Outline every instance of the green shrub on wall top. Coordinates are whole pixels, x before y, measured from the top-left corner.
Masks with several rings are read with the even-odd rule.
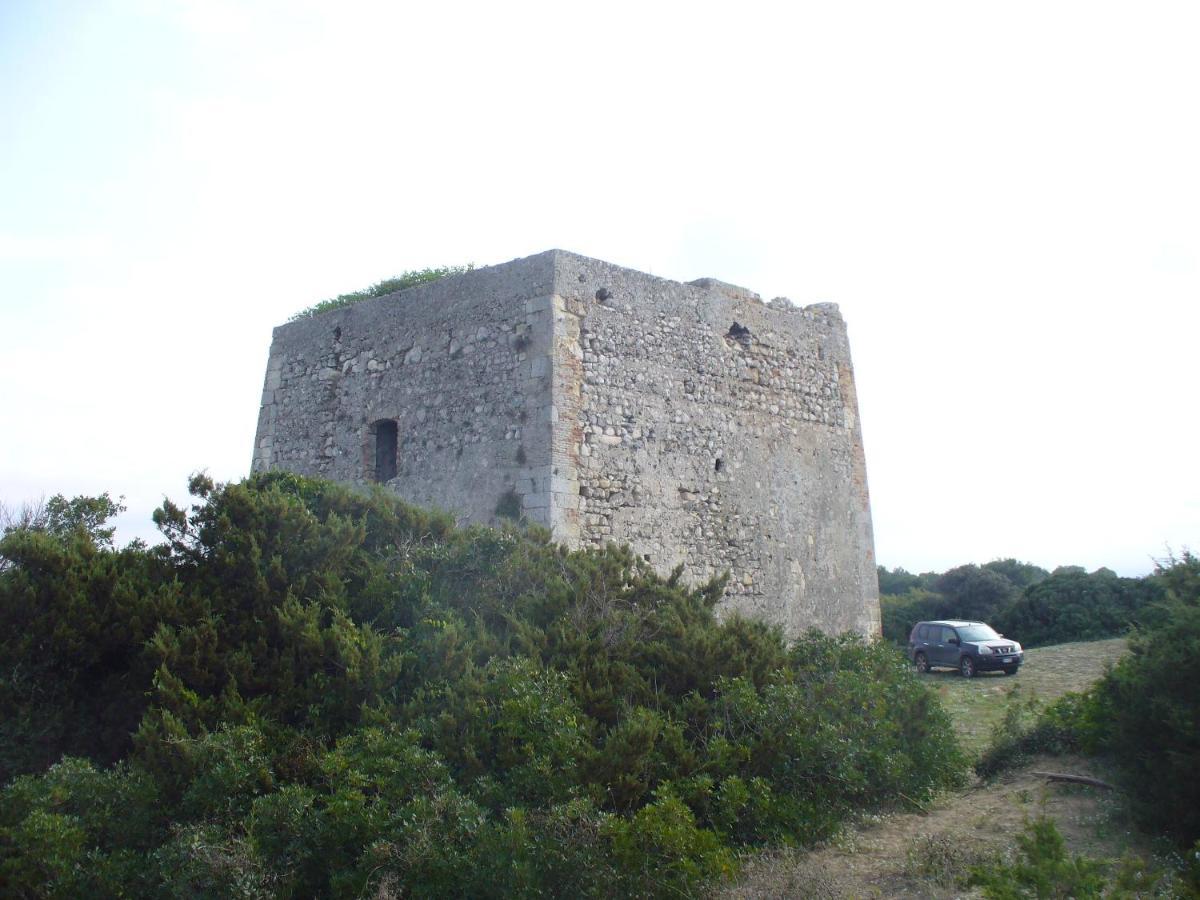
[[[435,267],[406,271],[401,274],[381,281],[364,289],[340,295],[320,302],[293,315],[288,321],[295,321],[308,318],[365,300],[380,297],[426,283],[471,271],[475,268],[474,263],[461,266]]]

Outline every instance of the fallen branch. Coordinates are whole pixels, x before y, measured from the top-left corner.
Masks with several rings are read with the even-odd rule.
[[[926,805],[915,799],[910,797],[902,792],[897,792],[899,796],[919,809],[922,813],[928,813],[929,809]]]
[[[1032,771],[1031,770],[1030,774],[1043,777],[1051,781],[1057,781],[1084,784],[1108,790],[1115,790],[1114,786],[1101,780],[1086,776],[1070,774]]]

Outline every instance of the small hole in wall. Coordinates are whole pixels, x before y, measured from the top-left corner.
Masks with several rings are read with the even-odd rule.
[[[595,294],[595,299],[598,301],[603,302],[611,299],[612,295],[611,291],[607,288],[601,287]]]
[[[726,337],[744,343],[749,343],[751,336],[750,330],[745,326],[735,320],[726,334]]]
[[[651,561],[651,555],[649,554],[643,554],[643,559],[646,563]]]
[[[336,326],[334,330],[334,341],[340,341],[342,333],[340,326]]]
[[[723,459],[718,457],[715,461],[714,467],[714,471],[718,473],[723,470]]]

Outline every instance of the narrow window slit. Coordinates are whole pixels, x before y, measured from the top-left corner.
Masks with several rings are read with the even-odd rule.
[[[386,482],[396,477],[397,473],[398,439],[398,429],[396,420],[380,420],[374,423],[375,445],[374,476],[377,482]]]

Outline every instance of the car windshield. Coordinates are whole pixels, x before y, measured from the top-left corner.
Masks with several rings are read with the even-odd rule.
[[[961,640],[973,642],[1001,639],[1001,636],[989,626],[981,624],[977,624],[957,628]]]

